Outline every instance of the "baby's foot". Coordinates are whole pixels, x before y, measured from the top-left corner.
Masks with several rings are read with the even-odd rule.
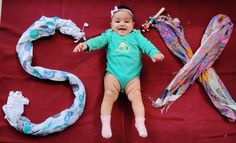
[[[109,115],[103,115],[101,116],[102,128],[102,135],[104,138],[108,138],[112,137],[112,134],[110,124],[111,116]]]
[[[147,138],[148,133],[147,135],[147,131],[144,123],[145,119],[143,118],[136,118],[135,121],[135,127],[137,128],[139,135],[140,136],[145,138],[146,136]]]

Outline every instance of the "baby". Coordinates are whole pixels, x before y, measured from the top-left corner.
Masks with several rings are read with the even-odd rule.
[[[111,12],[111,28],[107,30],[99,36],[91,39],[83,43],[79,43],[74,49],[73,52],[88,51],[99,49],[105,47],[107,48],[106,52],[107,52],[106,56],[107,60],[106,74],[104,78],[104,95],[103,100],[101,106],[101,116],[102,129],[101,133],[104,138],[110,138],[112,135],[110,124],[112,108],[114,103],[117,99],[120,92],[125,92],[132,105],[132,107],[135,117],[135,127],[137,128],[138,132],[141,137],[147,137],[147,132],[145,124],[145,111],[144,106],[142,100],[141,91],[140,78],[139,78],[142,66],[141,59],[142,53],[146,54],[151,58],[153,62],[160,61],[164,59],[164,55],[149,41],[144,37],[142,35],[139,30],[133,29],[135,24],[134,20],[134,16],[132,11],[129,7],[125,6],[116,6]]]

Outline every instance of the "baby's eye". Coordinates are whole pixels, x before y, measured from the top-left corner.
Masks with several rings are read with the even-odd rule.
[[[125,23],[130,23],[130,21],[125,21]]]
[[[120,21],[118,20],[116,20],[115,23],[120,23]]]

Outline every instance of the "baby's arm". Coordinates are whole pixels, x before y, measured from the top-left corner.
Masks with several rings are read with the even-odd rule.
[[[83,43],[79,43],[73,50],[73,52],[79,52],[84,51],[88,48],[87,44]]]
[[[107,30],[107,31],[103,33],[99,36],[92,38],[86,41],[87,42],[80,43],[74,48],[73,52],[88,51],[96,50],[104,47],[108,44],[108,38],[111,32],[111,30]]]
[[[160,61],[164,59],[164,55],[148,40],[139,32],[138,33],[138,38],[140,47],[143,53],[147,54],[152,60],[153,62]]]

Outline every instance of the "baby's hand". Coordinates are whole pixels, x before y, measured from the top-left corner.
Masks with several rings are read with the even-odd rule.
[[[80,52],[86,50],[88,46],[84,43],[79,43],[73,50],[73,52]]]
[[[157,54],[152,57],[152,61],[154,62],[163,60],[164,59],[164,55],[160,53],[158,54]]]

